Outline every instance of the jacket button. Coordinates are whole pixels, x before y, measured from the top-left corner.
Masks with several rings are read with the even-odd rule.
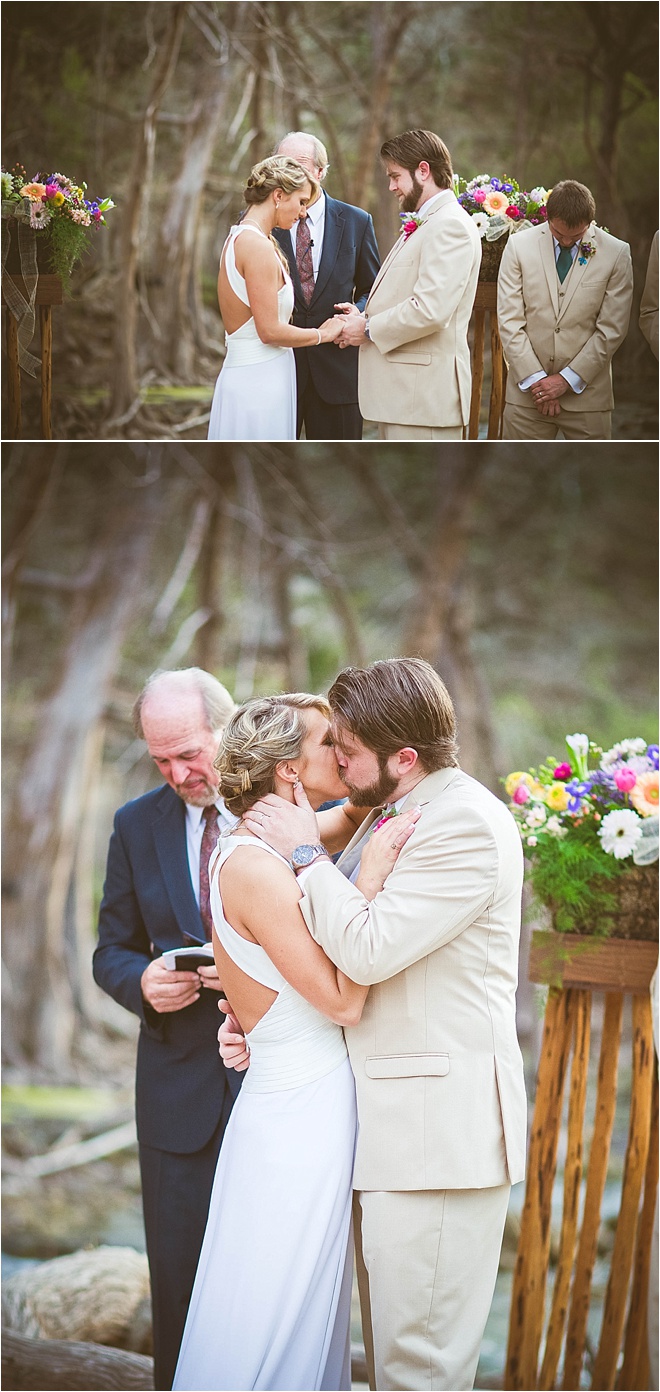
[[[555,327],[555,332],[557,332],[557,334],[560,330],[560,326],[558,323]]]

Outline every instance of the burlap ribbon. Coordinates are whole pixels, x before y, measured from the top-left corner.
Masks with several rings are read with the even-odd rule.
[[[38,277],[36,233],[25,221],[11,218],[17,230],[17,237],[22,279],[27,293],[27,299],[16,279],[7,272],[6,265],[11,238],[8,218],[2,217],[2,294],[5,302],[18,324],[18,353],[20,366],[30,375],[38,377],[41,367],[40,361],[29,350],[35,328],[35,303]]]

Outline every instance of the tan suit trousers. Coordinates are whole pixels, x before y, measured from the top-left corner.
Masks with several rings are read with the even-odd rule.
[[[432,1388],[458,1392],[473,1388],[481,1343],[492,1300],[511,1185],[480,1189],[388,1192],[363,1190],[355,1199],[357,1263],[364,1339],[372,1388],[419,1392]]]
[[[611,412],[589,411],[562,411],[558,417],[544,417],[532,406],[507,402],[504,409],[503,428],[503,438],[509,440],[554,440],[560,431],[566,440],[611,440]]]
[[[422,441],[463,440],[463,426],[459,424],[455,426],[445,427],[431,427],[390,423],[378,423],[379,435],[380,440],[393,441]]]

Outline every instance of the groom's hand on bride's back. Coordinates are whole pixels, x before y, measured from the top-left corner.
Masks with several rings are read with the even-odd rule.
[[[226,1019],[219,1029],[217,1035],[219,1046],[219,1052],[226,1067],[230,1067],[238,1071],[244,1071],[249,1066],[250,1058],[250,1051],[238,1019],[233,1014],[227,1000],[223,998],[218,1001],[218,1007],[221,1011],[226,1013]]]

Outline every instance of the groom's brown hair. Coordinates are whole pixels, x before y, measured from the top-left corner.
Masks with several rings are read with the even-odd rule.
[[[390,755],[405,747],[415,748],[424,769],[429,773],[442,767],[458,767],[455,711],[448,691],[438,674],[428,662],[417,658],[394,658],[375,662],[366,668],[349,667],[340,673],[329,692],[328,697],[339,731],[345,728],[378,756],[381,767]]]
[[[422,161],[426,161],[429,165],[432,176],[438,188],[453,188],[453,170],[451,156],[448,149],[440,137],[431,131],[415,128],[385,142],[380,151],[381,158],[400,165],[413,175]]]

